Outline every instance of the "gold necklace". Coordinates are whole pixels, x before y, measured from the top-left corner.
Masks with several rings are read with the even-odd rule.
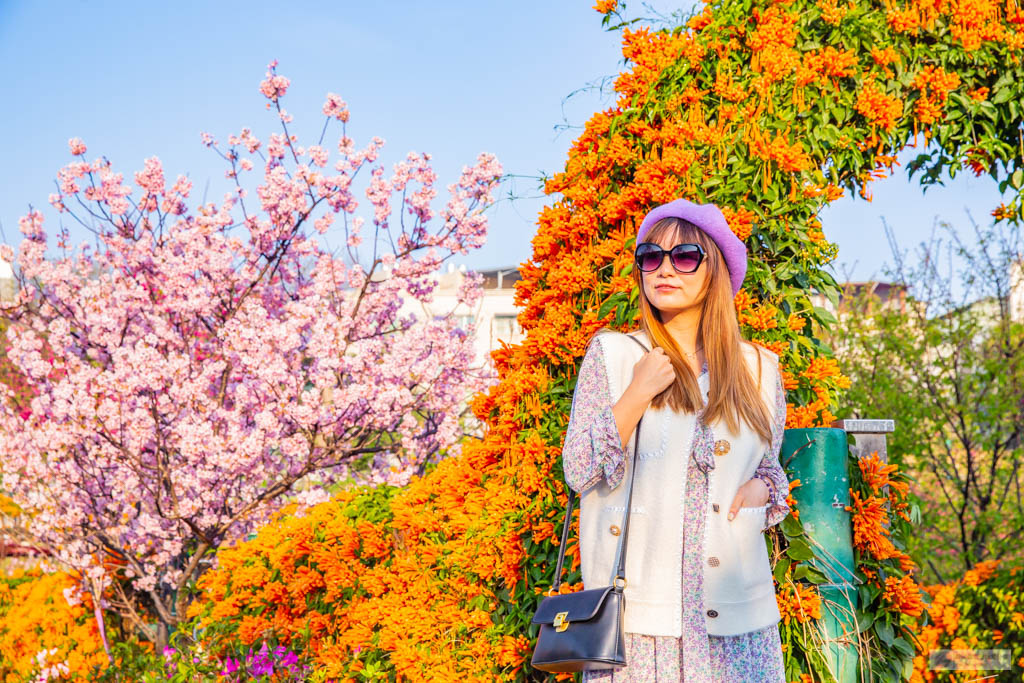
[[[698,348],[692,353],[682,352],[687,357],[695,359],[697,353],[701,351],[703,347],[702,346]]]

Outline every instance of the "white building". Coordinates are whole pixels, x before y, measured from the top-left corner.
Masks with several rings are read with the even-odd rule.
[[[449,263],[447,270],[437,275],[438,287],[434,290],[432,303],[424,304],[412,297],[407,297],[399,311],[400,315],[416,314],[418,318],[445,315],[452,311],[462,328],[474,331],[477,355],[475,365],[490,363],[490,351],[500,348],[500,340],[512,344],[521,342],[524,337],[523,331],[517,320],[520,309],[514,305],[514,283],[522,278],[517,267],[512,266],[476,271],[483,275],[483,296],[473,310],[458,302],[457,293],[467,271],[464,265],[456,268],[455,264]]]

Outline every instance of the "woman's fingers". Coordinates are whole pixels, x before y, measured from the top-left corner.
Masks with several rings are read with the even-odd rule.
[[[741,507],[759,507],[767,503],[769,499],[769,493],[768,488],[764,481],[758,478],[754,478],[742,485],[738,490],[729,509],[728,520],[732,521]]]
[[[745,499],[744,494],[744,488],[741,487],[734,498],[728,514],[728,520],[732,522],[740,507],[742,507]]]

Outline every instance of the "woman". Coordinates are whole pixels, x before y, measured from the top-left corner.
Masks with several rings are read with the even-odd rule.
[[[612,583],[614,555],[623,522],[628,466],[637,465],[627,534],[625,604],[626,668],[584,672],[584,680],[612,683],[644,681],[785,682],[775,591],[763,531],[787,517],[789,482],[777,460],[786,416],[785,394],[776,354],[742,340],[733,302],[746,273],[746,250],[715,205],[699,205],[680,199],[652,210],[638,229],[633,274],[640,290],[640,329],[632,334],[648,351],[619,332],[595,334],[581,364],[563,450],[566,483],[580,494],[580,552],[585,589]],[[639,452],[633,454],[633,432],[642,415]]]

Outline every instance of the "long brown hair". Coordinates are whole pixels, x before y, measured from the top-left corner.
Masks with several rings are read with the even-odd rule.
[[[758,349],[758,376],[755,381],[746,363],[741,345],[746,342],[741,334],[736,314],[728,270],[720,251],[714,241],[692,223],[671,216],[655,223],[644,236],[644,241],[661,242],[664,236],[673,235],[673,244],[684,242],[701,244],[706,253],[704,264],[709,270],[708,277],[697,299],[701,306],[697,342],[703,348],[708,367],[710,387],[705,419],[709,423],[722,418],[731,431],[738,432],[741,419],[767,442],[771,442],[771,416],[760,391],[761,354]],[[673,365],[677,380],[653,399],[651,405],[659,409],[667,404],[674,410],[695,413],[704,405],[697,378],[661,320],[659,311],[651,305],[644,291],[641,271],[634,265],[632,273],[640,293],[641,328],[654,345],[662,347]]]

